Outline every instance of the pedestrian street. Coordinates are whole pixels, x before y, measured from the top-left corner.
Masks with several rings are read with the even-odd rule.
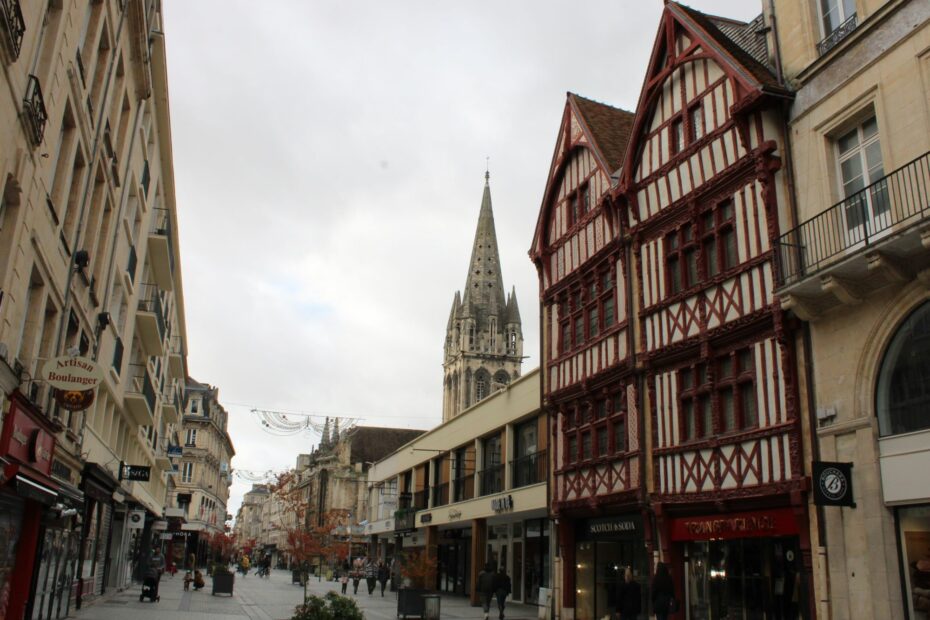
[[[160,602],[139,601],[140,584],[118,593],[107,593],[103,599],[69,616],[81,620],[287,620],[301,601],[304,589],[297,584],[292,584],[290,571],[274,570],[268,579],[258,578],[252,572],[244,578],[237,573],[232,597],[225,595],[210,595],[211,579],[206,577],[206,587],[199,591],[184,591],[181,572],[173,577],[165,576],[159,585]],[[367,620],[393,619],[397,617],[397,604],[396,593],[387,591],[382,599],[378,590],[369,597],[363,580],[357,595],[353,595],[350,583],[348,597],[355,599]],[[484,617],[481,607],[472,607],[464,597],[444,595],[441,602],[441,616],[443,620],[480,619]],[[509,620],[537,620],[538,607],[508,603],[505,617]],[[312,579],[308,584],[308,593],[322,596],[331,590],[339,593],[340,583]],[[491,619],[497,617],[496,605],[492,605]]]

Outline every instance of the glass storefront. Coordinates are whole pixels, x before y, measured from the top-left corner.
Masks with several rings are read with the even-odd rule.
[[[754,538],[691,542],[685,545],[685,572],[687,583],[685,602],[690,620],[743,620],[798,619],[806,617],[807,609],[798,537]]]
[[[470,559],[471,529],[457,529],[442,531],[438,549],[438,586],[439,591],[467,596],[470,590],[471,557]]]
[[[906,593],[905,605],[912,620],[930,620],[930,505],[897,508],[898,527],[900,539],[901,559],[903,563],[902,571]]]
[[[642,524],[640,515],[631,515],[587,520],[580,522],[576,535],[575,562],[575,585],[576,589],[575,620],[598,620],[616,613],[616,596],[626,568],[631,567],[635,579],[640,583],[644,598],[642,609],[646,609],[646,597],[648,593],[648,572],[647,558],[642,536]]]

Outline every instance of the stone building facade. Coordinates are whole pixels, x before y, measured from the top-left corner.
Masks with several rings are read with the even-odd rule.
[[[176,443],[186,363],[186,340],[178,242],[164,38],[160,3],[155,0],[122,0],[27,2],[11,0],[2,3],[0,102],[0,363],[4,374],[3,423],[11,438],[18,427],[36,430],[54,457],[39,464],[0,453],[16,467],[6,468],[0,486],[1,513],[16,549],[15,568],[0,565],[0,617],[58,617],[110,587],[125,587],[164,510],[172,465],[166,449]],[[93,361],[104,370],[93,404],[83,413],[70,413],[56,404],[47,385],[39,381],[44,361],[70,353]],[[120,463],[150,468],[148,480],[121,480]],[[41,490],[25,496],[24,484]]]
[[[930,239],[927,210],[930,187],[930,4],[918,1],[846,0],[831,2],[776,2],[770,42],[779,55],[786,82],[796,92],[787,123],[795,201],[786,214],[792,219],[776,245],[780,267],[775,287],[783,307],[802,320],[804,377],[809,386],[804,403],[815,431],[814,458],[823,462],[852,464],[851,491],[855,506],[817,506],[819,526],[811,531],[817,550],[819,616],[835,618],[926,618],[930,612],[930,484],[924,472],[930,471],[930,418],[926,414],[930,390],[928,363]]]
[[[227,505],[232,477],[231,461],[235,451],[227,429],[228,414],[219,401],[218,388],[189,378],[186,383],[186,399],[180,431],[183,451],[175,478],[175,488],[169,502],[173,507],[182,511],[184,522],[181,526],[181,533],[175,536],[172,550],[180,562],[193,552],[201,564],[207,560],[207,551],[210,536],[226,532]]]

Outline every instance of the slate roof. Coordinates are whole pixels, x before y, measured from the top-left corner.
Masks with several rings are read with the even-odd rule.
[[[573,93],[569,92],[568,95],[590,131],[596,147],[604,157],[611,171],[618,169],[622,162],[630,136],[635,114],[621,109],[589,99]]]
[[[350,463],[369,463],[378,461],[392,453],[402,446],[423,434],[425,430],[376,427],[357,427],[349,431],[348,440],[351,446],[350,451]]]
[[[788,90],[778,83],[777,77],[766,65],[768,58],[767,50],[762,54],[765,44],[764,37],[755,34],[756,30],[762,25],[761,16],[748,23],[741,22],[721,17],[711,16],[681,4],[673,3],[669,5],[680,9],[737,62],[755,79],[763,90],[788,94]]]

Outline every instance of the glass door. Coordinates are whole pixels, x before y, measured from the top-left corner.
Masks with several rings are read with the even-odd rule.
[[[884,171],[876,117],[871,117],[839,138],[836,143],[842,188],[844,198],[843,205],[846,227],[847,247],[863,242],[889,229],[891,224],[891,213],[888,189]]]

